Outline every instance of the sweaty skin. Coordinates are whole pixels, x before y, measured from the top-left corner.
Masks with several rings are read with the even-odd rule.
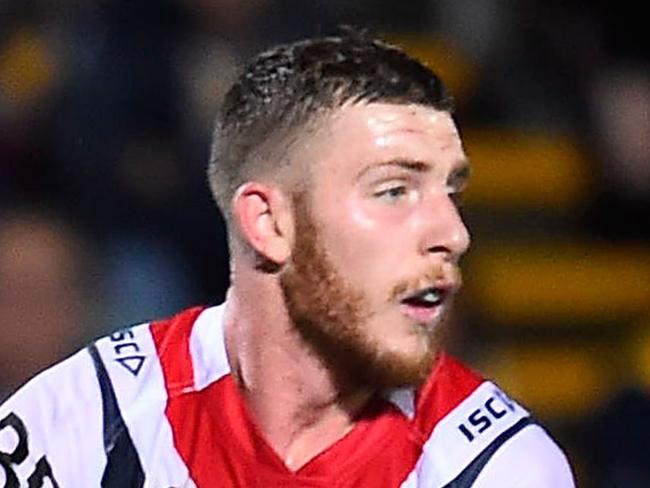
[[[242,239],[279,266],[278,273],[261,272],[250,251],[236,245],[233,251],[233,273],[227,311],[226,340],[229,361],[253,417],[270,444],[290,469],[296,470],[345,435],[371,397],[380,389],[420,383],[431,369],[437,347],[436,334],[452,296],[461,284],[457,264],[469,244],[469,235],[459,215],[456,200],[466,183],[469,166],[451,115],[423,106],[376,103],[346,105],[324,116],[317,128],[293,146],[290,157],[297,177],[291,186],[267,179],[242,190],[233,204]],[[427,309],[402,303],[404,298],[429,286],[443,291],[443,302]],[[365,374],[358,375],[350,365],[360,365]],[[285,260],[277,249],[290,249]]]
[[[359,290],[365,298],[366,308],[360,315],[368,317],[363,326],[369,341],[376,342],[380,349],[413,358],[428,352],[430,334],[441,319],[444,305],[418,324],[404,314],[396,289],[407,293],[432,284],[441,284],[455,291],[459,285],[458,260],[469,246],[469,237],[453,199],[465,183],[456,177],[467,163],[457,130],[449,114],[418,106],[372,104],[346,106],[333,116],[333,122],[324,126],[311,143],[307,161],[319,163],[313,165],[311,207],[322,248],[326,250],[329,261],[352,289]]]

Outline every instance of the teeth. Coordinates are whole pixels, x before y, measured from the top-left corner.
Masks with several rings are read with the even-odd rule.
[[[417,294],[412,295],[409,297],[404,299],[403,302],[409,304],[413,305],[428,306],[434,306],[440,304],[444,298],[444,294],[443,290],[432,287],[424,290]]]
[[[432,290],[430,289],[425,292],[421,297],[422,300],[428,303],[435,303],[439,301],[441,297],[440,291],[436,290]]]

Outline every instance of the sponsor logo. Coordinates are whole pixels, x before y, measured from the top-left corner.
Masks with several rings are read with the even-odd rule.
[[[475,438],[489,429],[498,421],[510,413],[515,411],[514,403],[500,390],[495,390],[493,394],[478,408],[471,412],[465,421],[458,426],[458,429],[466,438],[471,443]]]
[[[110,336],[110,340],[114,343],[114,352],[116,356],[115,360],[135,377],[137,377],[145,362],[146,356],[141,353],[140,347],[135,340],[135,335],[131,329],[126,329],[114,333]]]

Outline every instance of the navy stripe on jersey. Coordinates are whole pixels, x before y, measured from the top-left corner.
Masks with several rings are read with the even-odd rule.
[[[93,361],[102,396],[103,414],[103,428],[104,446],[107,459],[107,464],[103,474],[101,484],[102,488],[122,488],[127,487],[139,488],[143,486],[145,477],[140,459],[120,411],[111,381],[96,346],[93,344],[88,347],[88,351]]]
[[[456,478],[443,487],[446,488],[470,488],[493,455],[507,440],[511,438],[528,425],[533,425],[537,423],[529,416],[522,419],[503,432],[468,465]]]

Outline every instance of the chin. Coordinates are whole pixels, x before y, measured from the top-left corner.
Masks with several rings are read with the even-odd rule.
[[[411,334],[407,337],[388,339],[383,339],[383,344],[378,345],[377,358],[373,365],[375,383],[382,388],[394,388],[410,386],[419,386],[427,379],[432,369],[437,350],[433,342],[428,334]]]

